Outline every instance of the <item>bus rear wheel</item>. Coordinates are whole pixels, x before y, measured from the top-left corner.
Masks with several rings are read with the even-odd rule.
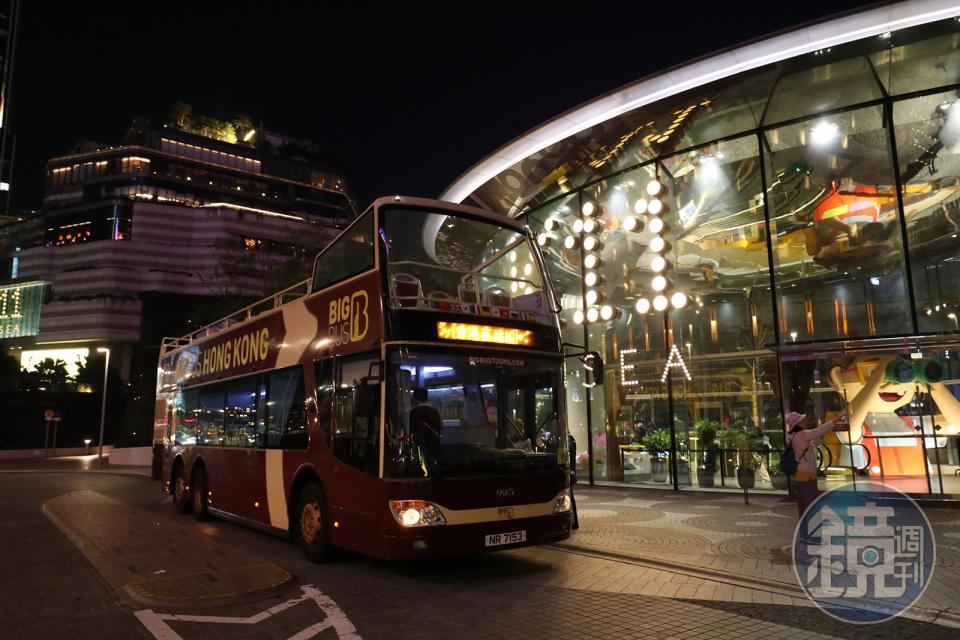
[[[194,472],[191,484],[192,488],[192,508],[195,518],[200,521],[204,521],[209,518],[209,514],[208,503],[209,505],[207,477],[204,466],[199,466]]]
[[[176,511],[181,514],[188,514],[192,508],[190,490],[185,467],[182,463],[178,463],[173,474],[173,504]]]
[[[310,483],[301,490],[298,501],[297,514],[297,539],[306,558],[311,562],[318,563],[324,560],[328,553],[328,523],[324,495],[318,483]]]

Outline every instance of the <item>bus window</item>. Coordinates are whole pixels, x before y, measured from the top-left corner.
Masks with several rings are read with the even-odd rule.
[[[506,394],[506,402],[505,423],[500,434],[507,446],[513,446],[519,448],[529,448],[529,442],[525,422],[525,415],[526,395],[523,388],[510,389]]]
[[[334,455],[350,466],[373,475],[379,473],[379,416],[357,417],[353,416],[353,396],[354,390],[370,372],[370,366],[379,360],[370,356],[363,356],[358,358],[345,358],[339,362],[339,373],[334,405],[335,420],[334,425],[333,448]]]
[[[312,291],[318,291],[335,283],[373,268],[374,264],[374,247],[373,210],[370,210],[343,235],[330,245],[315,261]]]
[[[218,385],[214,387],[207,387],[199,389],[199,397],[197,414],[199,434],[198,443],[204,445],[222,445],[224,434],[223,424],[224,396],[222,389]]]
[[[174,416],[175,430],[173,437],[173,443],[183,445],[197,443],[197,424],[198,392],[193,390],[177,393]]]
[[[256,377],[231,381],[226,388],[226,406],[224,414],[225,445],[233,447],[255,447],[255,430],[257,411]]]
[[[565,429],[559,418],[562,409],[556,389],[560,388],[560,369],[555,360],[527,355],[512,357],[476,356],[449,349],[433,352],[401,348],[390,352],[385,375],[394,384],[388,385],[385,476],[397,478],[444,477],[488,473],[522,473],[537,469],[554,469],[567,462]],[[439,438],[413,426],[413,410],[421,422],[439,423]],[[406,414],[412,415],[410,421],[404,420]],[[421,404],[430,407],[418,411]],[[430,413],[436,416],[431,420],[426,417]]]
[[[267,415],[267,446],[271,448],[295,449],[304,450],[308,447],[308,436],[305,420],[303,375],[301,366],[296,366],[270,374],[268,382]]]
[[[316,382],[317,422],[323,441],[328,447],[332,446],[332,428],[334,387],[333,376],[332,358],[326,358],[315,363]]]

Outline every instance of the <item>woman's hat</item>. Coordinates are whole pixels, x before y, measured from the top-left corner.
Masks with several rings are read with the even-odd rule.
[[[788,430],[792,429],[795,426],[808,416],[805,414],[801,414],[795,411],[791,411],[785,416],[785,420]]]

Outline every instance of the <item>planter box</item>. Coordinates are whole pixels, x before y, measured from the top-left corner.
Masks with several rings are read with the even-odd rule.
[[[699,469],[698,467],[697,472],[697,482],[700,487],[711,488],[715,486],[715,470]]]
[[[738,483],[741,488],[750,489],[754,488],[755,484],[755,470],[741,467],[737,469],[737,475]]]
[[[651,470],[652,480],[655,482],[666,482],[667,478],[667,464],[666,460],[660,459],[651,459]]]

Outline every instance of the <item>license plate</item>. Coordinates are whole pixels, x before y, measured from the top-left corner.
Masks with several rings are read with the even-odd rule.
[[[505,533],[489,534],[485,536],[485,547],[497,546],[520,543],[526,541],[526,530],[518,531]]]

